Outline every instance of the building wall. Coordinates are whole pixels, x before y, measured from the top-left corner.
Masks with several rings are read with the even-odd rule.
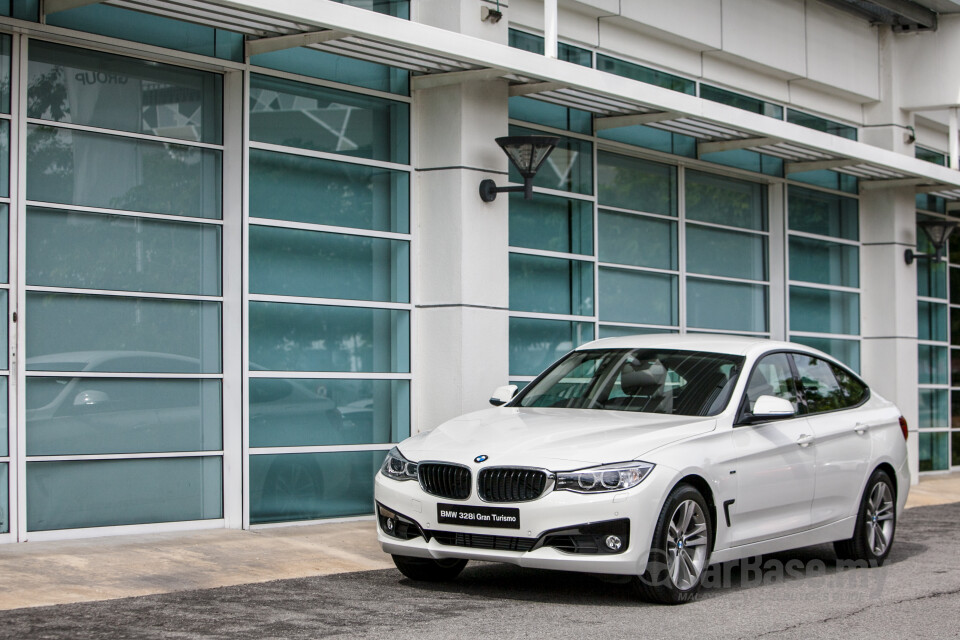
[[[523,385],[560,354],[595,337],[651,332],[717,332],[792,339],[824,349],[862,373],[875,390],[899,403],[911,426],[912,469],[956,466],[960,432],[951,431],[950,351],[951,269],[907,266],[902,251],[917,244],[917,214],[946,217],[947,203],[907,188],[861,191],[853,178],[830,170],[789,174],[778,158],[741,150],[698,155],[695,139],[647,125],[596,131],[589,113],[510,94],[507,80],[485,78],[417,90],[408,72],[300,47],[245,58],[238,34],[96,4],[48,16],[44,27],[24,4],[12,17],[0,17],[0,140],[7,145],[0,167],[1,250],[0,304],[7,304],[8,359],[0,377],[9,422],[0,440],[0,542],[195,527],[241,527],[369,515],[373,473],[392,444],[487,403],[491,389],[509,381]],[[813,0],[642,2],[560,2],[561,59],[913,155],[909,126],[932,158],[948,149],[942,116],[928,108],[919,123],[903,97],[914,94],[905,66],[922,65],[924,36],[897,37]],[[497,23],[479,19],[484,0],[357,1],[351,3],[503,44],[542,52],[543,3],[527,0],[499,3],[506,17]],[[486,204],[477,195],[481,179],[518,183],[493,138],[510,133],[546,133],[562,139],[535,183],[533,200],[505,194]]]

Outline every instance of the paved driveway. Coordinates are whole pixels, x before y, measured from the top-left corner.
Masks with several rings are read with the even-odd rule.
[[[960,504],[915,508],[905,512],[889,562],[878,570],[839,568],[828,545],[711,568],[710,585],[695,603],[679,607],[652,606],[635,601],[628,585],[613,584],[576,574],[528,570],[493,564],[470,564],[457,582],[441,586],[409,582],[394,570],[371,571],[174,593],[117,600],[0,612],[0,636],[21,639],[60,638],[231,638],[391,638],[627,638],[757,638],[960,638]]]

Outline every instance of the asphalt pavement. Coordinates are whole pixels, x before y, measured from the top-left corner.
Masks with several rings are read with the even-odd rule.
[[[960,503],[909,509],[904,513],[888,563],[879,568],[850,568],[838,566],[830,546],[821,546],[712,567],[707,587],[696,602],[674,608],[637,602],[628,585],[605,582],[579,574],[531,570],[486,563],[471,563],[456,582],[440,585],[411,582],[394,569],[354,572],[92,602],[0,611],[0,637],[23,639],[68,638],[135,638],[139,639],[248,638],[269,639],[322,638],[446,639],[451,638],[580,638],[605,637],[678,638],[960,638]]]

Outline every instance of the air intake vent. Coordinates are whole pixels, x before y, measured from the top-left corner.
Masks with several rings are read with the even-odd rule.
[[[531,550],[537,542],[537,538],[529,538],[474,534],[459,533],[439,531],[427,531],[426,535],[444,545],[477,548],[526,552]]]
[[[488,502],[498,502],[502,503],[531,501],[540,497],[546,488],[548,475],[545,471],[534,469],[502,467],[494,467],[481,470],[478,477],[478,493],[481,499]]]
[[[457,465],[437,463],[419,463],[418,468],[418,473],[421,486],[425,492],[435,496],[451,499],[464,500],[470,496],[470,472],[468,468]]]

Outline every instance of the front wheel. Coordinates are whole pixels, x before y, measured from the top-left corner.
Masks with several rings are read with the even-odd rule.
[[[713,532],[709,509],[703,497],[698,490],[689,485],[682,484],[676,487],[669,495],[656,525],[646,572],[634,580],[634,584],[641,599],[662,604],[680,604],[692,600],[699,590],[708,564]]]
[[[872,475],[866,486],[858,512],[853,536],[847,540],[834,542],[834,548],[838,558],[842,560],[865,561],[872,566],[879,566],[883,564],[892,547],[896,525],[896,504],[893,484],[888,474],[881,470],[876,470]]]
[[[438,560],[398,555],[392,555],[392,559],[400,572],[405,576],[416,581],[441,582],[450,581],[457,577],[466,565],[468,561],[464,559],[448,559]]]

